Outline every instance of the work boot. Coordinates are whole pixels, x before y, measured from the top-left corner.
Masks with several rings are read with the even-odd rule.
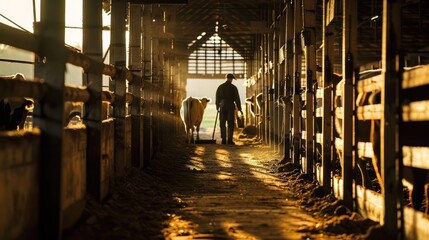
[[[234,127],[228,127],[228,144],[232,143],[233,141]]]
[[[232,140],[228,140],[228,145],[235,145],[235,144]]]
[[[222,138],[221,144],[226,144],[226,139],[224,138]]]

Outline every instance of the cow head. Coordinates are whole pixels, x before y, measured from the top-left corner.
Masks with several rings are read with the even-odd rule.
[[[212,100],[209,98],[204,97],[204,98],[199,99],[204,109],[208,106],[206,105]]]
[[[24,125],[28,112],[34,108],[34,101],[30,99],[20,98],[11,98],[1,99],[0,106],[0,112],[1,116],[0,127],[1,130],[16,130],[18,126],[22,129]]]

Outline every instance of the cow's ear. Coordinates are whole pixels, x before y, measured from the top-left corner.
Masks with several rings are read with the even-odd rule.
[[[211,99],[209,98],[207,98],[207,102],[211,102]]]
[[[26,99],[25,102],[25,109],[28,110],[33,110],[34,108],[34,101],[32,100]]]

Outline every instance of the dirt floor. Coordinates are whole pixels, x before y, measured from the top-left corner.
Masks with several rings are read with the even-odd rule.
[[[280,164],[280,157],[269,147],[260,143],[256,138],[242,138],[235,146],[215,144],[186,144],[182,141],[176,141],[157,155],[148,168],[144,170],[133,170],[125,180],[119,183],[112,195],[102,204],[89,200],[82,218],[76,227],[65,232],[64,239],[169,239],[173,240],[192,239],[382,239],[382,231],[376,223],[348,210],[337,200],[330,195],[325,195],[319,186],[302,174],[292,164]]]

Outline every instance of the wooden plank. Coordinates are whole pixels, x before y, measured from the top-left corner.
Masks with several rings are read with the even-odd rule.
[[[420,147],[402,146],[403,160],[403,165],[405,166],[417,168],[425,169],[429,170],[429,160],[428,162],[429,156],[429,147]]]
[[[382,86],[382,81],[383,79],[381,74],[366,79],[360,80],[357,83],[357,89],[358,93],[369,93],[373,91],[380,90],[381,90]]]
[[[36,33],[33,35],[22,31],[4,24],[0,23],[0,32],[2,36],[1,42],[8,45],[18,48],[36,53],[38,55],[43,54],[39,52],[41,48],[39,47],[41,40],[41,35]],[[62,46],[62,48],[66,53],[66,60],[67,62],[76,66],[82,67],[84,71],[88,71],[92,67],[95,65],[101,65],[103,70],[103,74],[105,74],[113,77],[116,73],[116,70],[114,66],[93,61],[87,56],[77,52],[75,50]]]
[[[429,65],[420,65],[407,70],[403,72],[402,88],[405,89],[417,87],[429,84]]]
[[[382,118],[383,110],[384,109],[382,104],[376,104],[372,105],[368,105],[357,107],[356,111],[356,115],[359,121],[360,120],[379,120]]]
[[[358,142],[357,144],[358,156],[361,158],[372,158],[374,153],[373,152],[373,146],[371,142]]]
[[[40,186],[39,179],[40,172],[39,168],[40,158],[40,137],[41,133],[38,128],[33,128],[32,131],[0,131],[0,187],[1,191],[0,198],[1,205],[0,206],[0,236],[4,239],[24,239],[32,237],[37,238],[38,221],[39,211],[38,205],[39,203],[39,190]]]
[[[323,112],[324,114],[323,110],[323,107],[318,107],[317,109],[316,107],[315,116],[316,117],[323,117]]]
[[[343,179],[340,177],[334,176],[333,181],[333,193],[335,197],[339,199],[343,199],[344,197],[344,186]]]
[[[383,216],[383,199],[381,194],[371,190],[365,188],[360,185],[355,185],[354,183],[354,187],[356,190],[356,200],[357,198],[356,204],[357,212],[361,214],[362,216],[370,219],[374,221],[380,222]]]
[[[316,99],[323,99],[324,89],[325,88],[317,88],[316,93]]]
[[[402,105],[402,120],[406,122],[411,121],[428,121],[429,119],[429,99],[424,101],[410,102],[410,103]]]
[[[406,239],[423,240],[429,239],[429,219],[426,214],[409,207],[404,207],[404,228]]]
[[[322,146],[323,142],[323,134],[321,133],[317,133],[316,136],[316,143],[321,144]]]

